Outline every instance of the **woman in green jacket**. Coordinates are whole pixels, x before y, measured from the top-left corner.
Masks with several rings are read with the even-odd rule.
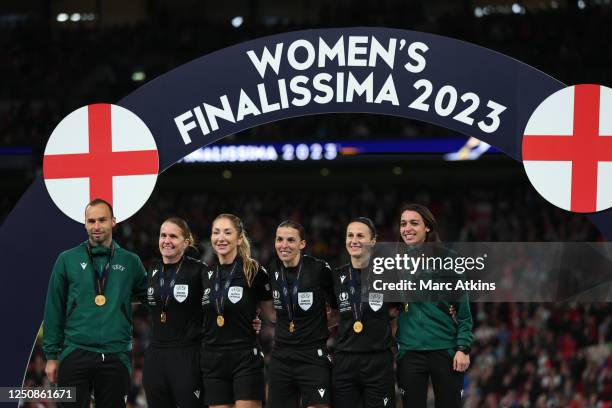
[[[404,408],[425,408],[427,403],[427,392],[430,379],[433,386],[436,408],[453,408],[461,406],[461,400],[464,374],[470,363],[469,351],[473,339],[471,311],[467,299],[460,302],[432,301],[407,303],[399,317],[396,338],[398,346],[397,365],[397,380]],[[452,254],[441,246],[433,248],[422,244],[440,242],[435,218],[429,209],[419,204],[406,204],[400,212],[400,235],[406,251],[417,251],[420,247],[424,252],[438,254],[440,250],[447,255]]]

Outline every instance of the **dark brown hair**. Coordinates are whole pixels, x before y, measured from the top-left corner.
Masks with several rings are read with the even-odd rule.
[[[426,232],[426,237],[425,242],[442,242],[438,234],[438,229],[437,222],[434,216],[430,210],[426,207],[420,204],[412,203],[408,203],[401,207],[399,214],[399,218],[401,219],[401,215],[406,211],[413,211],[418,213],[422,218],[426,227],[429,228],[429,232]]]
[[[305,230],[303,226],[299,223],[295,221],[291,220],[284,220],[279,224],[277,228],[292,228],[297,230],[300,238],[300,240],[305,240]]]

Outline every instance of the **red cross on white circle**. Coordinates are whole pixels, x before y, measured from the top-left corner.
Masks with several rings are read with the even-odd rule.
[[[61,121],[53,132],[47,144],[43,161],[43,175],[47,189],[56,205],[69,217],[84,223],[84,209],[86,204],[94,198],[101,198],[112,204],[118,221],[125,220],[143,206],[154,188],[159,168],[157,148],[153,136],[142,120],[126,109],[119,106],[107,104],[94,104],[77,109]]]
[[[549,201],[559,207],[571,211],[584,213],[604,210],[612,206],[612,89],[598,85],[577,85],[560,90],[543,101],[534,112],[528,122],[523,139],[522,156],[527,175],[538,192]]]

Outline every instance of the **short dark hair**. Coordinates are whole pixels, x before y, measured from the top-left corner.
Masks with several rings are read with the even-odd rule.
[[[111,218],[114,218],[114,213],[113,208],[111,204],[105,200],[100,198],[95,198],[89,202],[85,207],[85,211],[91,206],[102,204],[106,205],[109,209],[111,214]]]
[[[367,226],[371,234],[372,239],[377,237],[376,229],[374,223],[370,218],[361,216],[360,217],[356,217],[350,220],[348,224],[347,225],[354,222],[358,222],[363,224]]]
[[[299,234],[299,236],[301,240],[305,240],[305,230],[303,226],[299,223],[295,221],[291,220],[284,220],[279,224],[277,228],[292,228],[297,230]]]

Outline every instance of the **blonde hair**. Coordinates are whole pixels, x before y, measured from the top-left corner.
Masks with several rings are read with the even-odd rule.
[[[238,217],[232,214],[223,213],[217,216],[213,221],[213,223],[220,219],[228,219],[233,225],[237,232],[238,238],[242,238],[241,244],[237,248],[238,256],[242,257],[243,265],[243,271],[249,288],[252,284],[259,268],[259,263],[255,260],[251,258],[251,246],[248,238],[242,220]]]

